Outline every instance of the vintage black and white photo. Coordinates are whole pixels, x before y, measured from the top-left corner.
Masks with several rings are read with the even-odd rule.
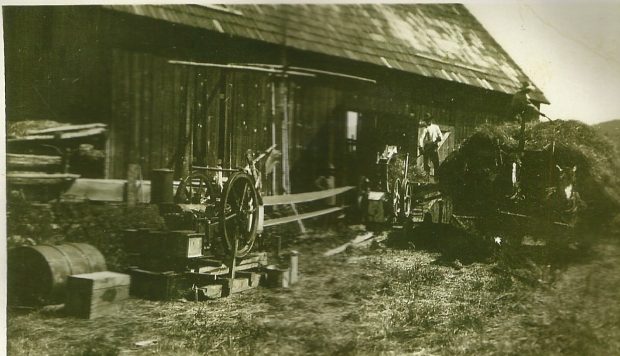
[[[517,2],[286,3],[12,4],[2,4],[5,100],[6,284],[6,351],[14,355],[620,355],[620,42],[619,3],[524,0]]]

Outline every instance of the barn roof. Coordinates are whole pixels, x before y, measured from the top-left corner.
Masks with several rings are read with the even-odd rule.
[[[377,65],[433,78],[441,79],[504,93],[513,94],[524,80],[529,80],[519,67],[464,6],[460,4],[366,4],[344,5],[319,4],[307,5],[255,4],[251,5],[105,5],[109,9],[209,30],[237,37],[252,39],[275,44],[285,44],[289,47]],[[540,90],[536,89],[533,94],[534,99],[543,102],[548,102]]]

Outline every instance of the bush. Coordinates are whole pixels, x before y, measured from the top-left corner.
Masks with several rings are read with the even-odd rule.
[[[159,229],[163,227],[163,221],[160,216],[157,207],[153,205],[141,205],[134,207],[116,204],[70,203],[40,204],[30,204],[24,200],[9,200],[7,218],[8,248],[25,245],[56,244],[71,242],[81,242],[88,243],[98,248],[104,254],[109,270],[121,270],[124,266],[124,260],[125,256],[122,245],[122,238],[123,230],[133,228],[144,228]]]

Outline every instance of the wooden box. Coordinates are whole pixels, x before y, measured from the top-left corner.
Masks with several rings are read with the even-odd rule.
[[[184,273],[178,273],[170,271],[164,272],[155,272],[136,269],[130,271],[131,276],[130,295],[137,297],[152,300],[169,300],[182,297],[189,289],[192,286],[187,277]]]
[[[67,282],[67,294],[65,308],[66,313],[70,315],[82,318],[90,319],[106,315],[111,315],[118,312],[120,308],[120,302],[129,297],[130,275],[105,271],[99,272],[69,276]]]
[[[190,258],[202,256],[203,240],[204,234],[196,233],[192,231],[170,231],[166,239],[166,251],[171,257]]]
[[[377,192],[371,191],[368,195],[368,201],[366,215],[367,222],[372,223],[385,223],[387,220],[387,215],[384,207],[386,200],[385,193],[381,192]]]

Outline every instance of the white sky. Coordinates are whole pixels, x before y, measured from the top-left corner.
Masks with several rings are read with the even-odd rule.
[[[614,119],[620,119],[620,1],[535,1],[487,2],[466,2],[466,6],[534,82],[545,93],[551,104],[542,108],[544,113],[553,118],[570,119],[577,119],[591,124]]]

